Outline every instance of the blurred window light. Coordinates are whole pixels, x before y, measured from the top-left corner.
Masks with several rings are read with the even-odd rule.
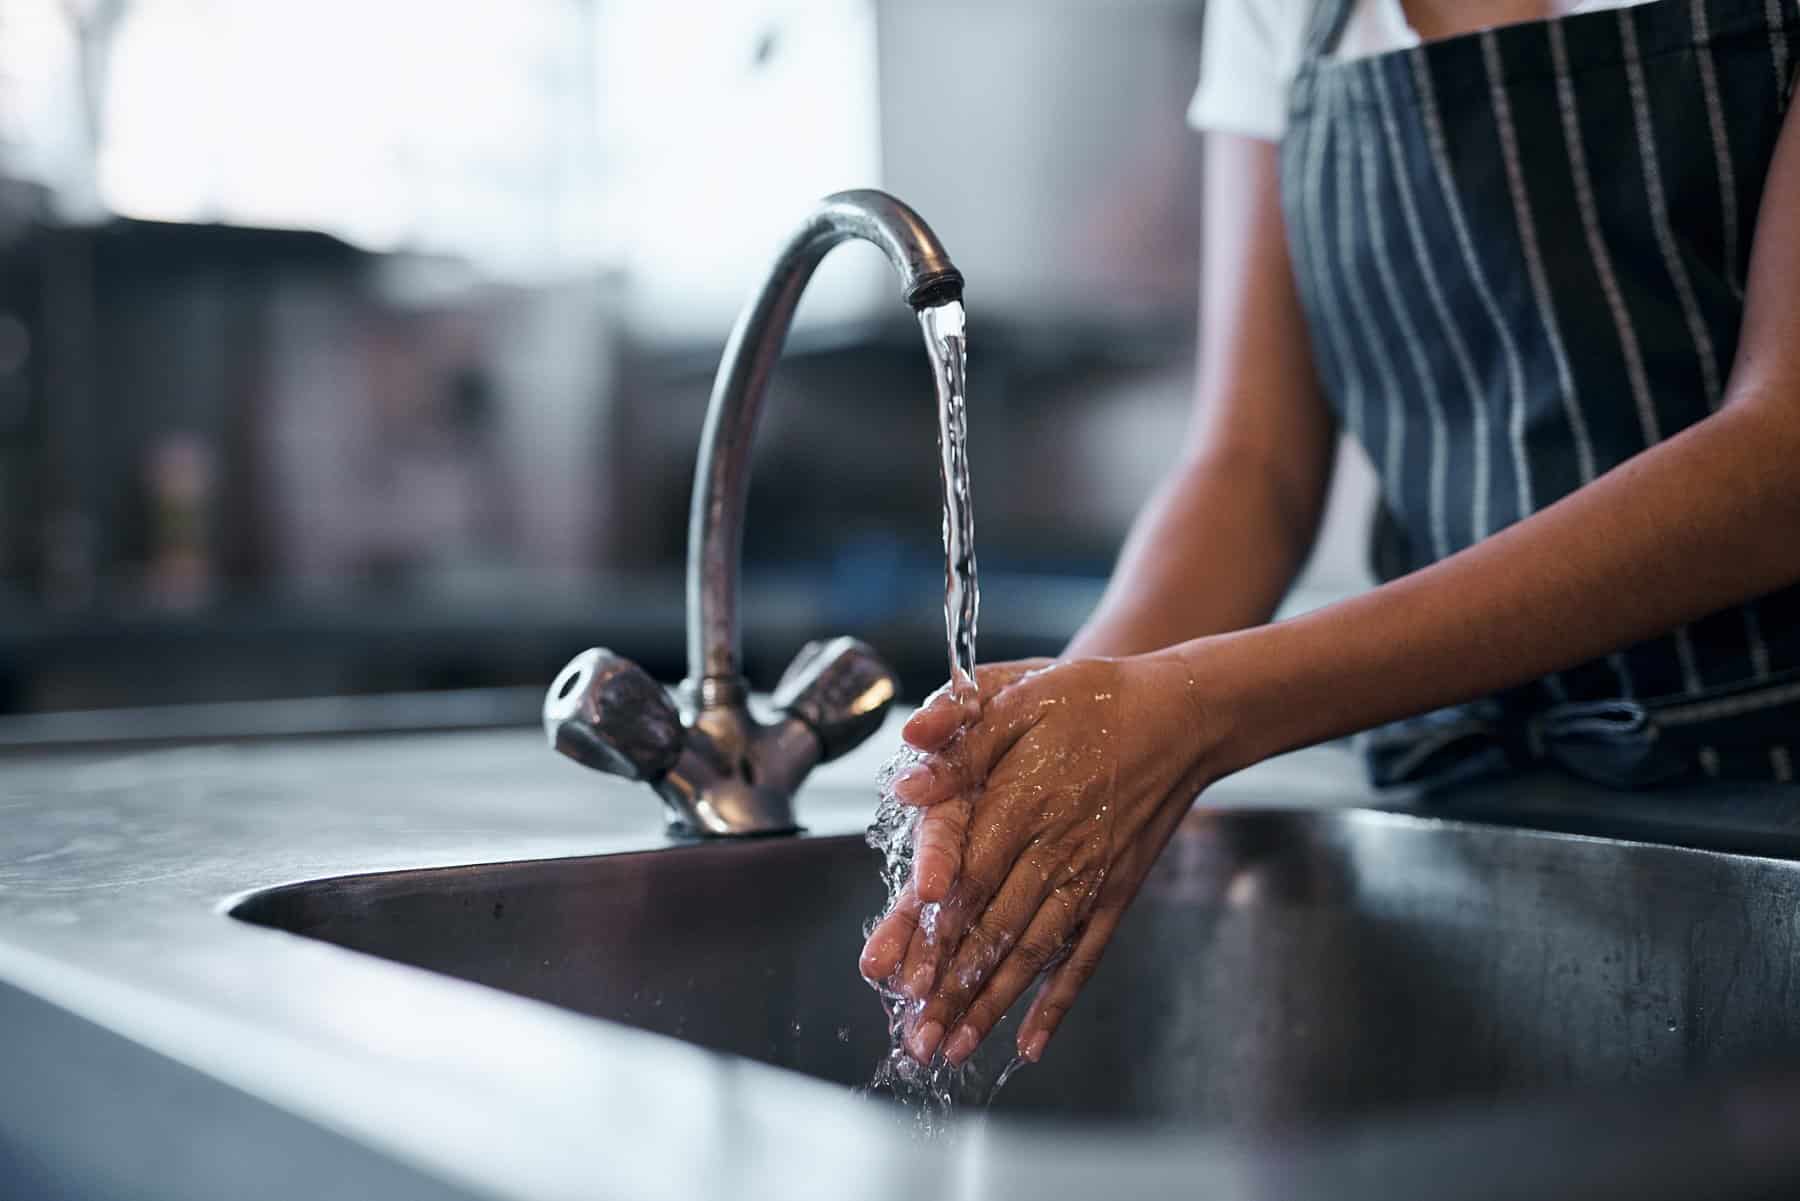
[[[83,199],[91,190],[91,149],[81,105],[81,75],[78,40],[68,11],[56,0],[0,0],[0,173],[46,185],[59,197],[78,193]]]
[[[880,126],[875,7],[872,0],[826,0],[810,3],[620,3],[603,6],[597,28],[601,127],[609,168],[606,210],[619,260],[632,278],[630,312],[639,325],[693,336],[712,335],[727,325],[787,235],[818,198],[832,191],[880,184]],[[802,306],[798,323],[862,314],[887,297],[886,267],[872,250],[829,258]]]
[[[471,253],[503,269],[532,271],[567,256],[566,214],[591,195],[599,167],[589,132],[588,5],[548,0],[514,6],[483,0],[311,0],[135,0],[122,21],[112,53],[98,170],[100,197],[116,213],[150,219],[323,229],[375,250],[407,248]]]
[[[798,217],[825,192],[880,183],[876,18],[873,0],[535,0],[527,4],[458,0],[89,0],[116,6],[117,18],[102,53],[96,130],[81,120],[83,44],[73,24],[83,0],[0,0],[0,152],[8,169],[64,192],[66,214],[95,211],[68,198],[85,187],[103,212],[152,220],[325,230],[371,250],[457,254],[500,276],[527,280],[614,269],[623,274],[627,317],[647,334],[716,338]],[[827,266],[801,313],[802,322],[864,315],[886,288],[878,258],[849,254]]]

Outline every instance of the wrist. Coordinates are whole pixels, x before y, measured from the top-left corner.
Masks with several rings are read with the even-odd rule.
[[[1249,765],[1252,752],[1245,742],[1240,693],[1232,684],[1222,648],[1214,645],[1229,636],[1211,636],[1133,656],[1129,660],[1146,681],[1145,695],[1159,729],[1159,742],[1175,760],[1178,782],[1171,794],[1180,794],[1183,805],[1221,778]]]
[[[1195,766],[1203,787],[1306,742],[1302,727],[1307,710],[1292,698],[1292,673],[1284,669],[1281,626],[1266,626],[1197,639],[1154,653],[1168,662],[1168,672],[1181,686],[1180,707],[1193,728],[1203,732],[1197,741]]]

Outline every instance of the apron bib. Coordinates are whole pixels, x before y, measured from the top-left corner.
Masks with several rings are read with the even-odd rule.
[[[1282,203],[1296,277],[1322,384],[1339,422],[1365,446],[1382,482],[1377,570],[1386,579],[1441,559],[1548,505],[1718,409],[1737,346],[1751,246],[1763,186],[1800,69],[1800,0],[1669,0],[1475,32],[1369,58],[1327,60],[1354,0],[1319,0],[1310,23],[1281,148]],[[1387,727],[1368,738],[1374,782],[1433,788],[1537,761],[1553,761],[1586,778],[1630,788],[1691,777],[1792,781],[1800,748],[1800,588],[1796,586],[1482,702]]]

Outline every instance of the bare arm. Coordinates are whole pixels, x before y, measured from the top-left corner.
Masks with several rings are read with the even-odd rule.
[[[1101,605],[1068,647],[1068,656],[1134,654],[1267,621],[1286,592],[1313,543],[1330,478],[1336,431],[1314,376],[1279,203],[1276,149],[1270,142],[1215,133],[1207,137],[1203,230],[1201,330],[1195,410],[1184,456],[1139,515]]]
[[[1800,581],[1800,107],[1788,117],[1766,185],[1756,236],[1739,350],[1722,410],[1617,468],[1551,507],[1449,559],[1361,596],[1281,625],[1182,648],[1243,684],[1231,704],[1232,746],[1221,766],[1229,770],[1287,749],[1508,687],[1669,630],[1684,622]]]

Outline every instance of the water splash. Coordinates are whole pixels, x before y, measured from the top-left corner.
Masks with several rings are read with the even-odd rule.
[[[917,1063],[903,1047],[903,1036],[924,1006],[905,996],[888,981],[870,981],[888,1018],[889,1046],[885,1057],[878,1063],[868,1085],[858,1090],[859,1094],[888,1096],[911,1114],[915,1134],[929,1138],[942,1132],[954,1103],[952,1069],[940,1060],[935,1066]],[[911,875],[921,810],[898,803],[890,786],[897,775],[921,757],[905,747],[879,773],[880,802],[866,836],[867,843],[883,856],[881,871],[887,894],[880,914],[891,912]],[[880,918],[876,917],[865,922],[864,937],[871,935]]]
[[[1024,1056],[1015,1054],[995,1079],[984,1100],[984,1105],[991,1105],[1001,1090],[1017,1071],[1029,1062]]]

